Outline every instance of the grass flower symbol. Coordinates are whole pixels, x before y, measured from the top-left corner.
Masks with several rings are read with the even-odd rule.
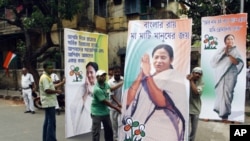
[[[218,41],[217,37],[211,36],[210,37],[207,33],[204,37],[205,39],[204,38],[203,42],[205,45],[205,49],[216,49],[216,45],[217,47],[218,43],[217,39]]]
[[[69,72],[70,76],[74,76],[74,74],[76,79],[73,81],[79,82],[77,81],[81,81],[83,77],[82,73],[83,72],[78,70],[80,70],[78,66],[74,67],[76,66],[72,65],[71,64],[70,69],[72,71]]]
[[[143,136],[144,138],[146,134],[144,130],[145,129],[145,125],[143,124],[141,124],[137,121],[133,121],[133,119],[131,118],[127,118],[126,121],[126,125],[124,127],[124,131],[125,131],[130,133],[126,134],[124,141],[141,141]]]

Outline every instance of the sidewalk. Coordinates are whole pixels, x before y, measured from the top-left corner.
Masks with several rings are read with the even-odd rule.
[[[21,91],[17,90],[18,91],[14,90],[2,89],[0,89],[0,98],[2,98],[8,100],[22,100],[22,98]]]

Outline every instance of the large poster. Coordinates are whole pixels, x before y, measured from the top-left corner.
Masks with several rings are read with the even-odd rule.
[[[143,140],[161,141],[166,139],[170,141],[187,140],[188,130],[188,120],[189,84],[185,76],[189,74],[190,66],[191,36],[192,36],[191,27],[192,20],[188,19],[182,19],[172,20],[152,20],[130,21],[129,25],[125,67],[125,80],[123,88],[123,105],[119,131],[119,141],[132,140]]]
[[[66,107],[66,118],[65,116],[66,124],[66,137],[69,137],[81,134],[91,132],[92,120],[90,116],[90,108],[92,97],[91,92],[96,81],[95,76],[96,69],[102,69],[108,71],[108,36],[104,34],[86,32],[68,29],[65,29],[64,32],[65,59],[65,69],[66,83],[65,87]],[[98,67],[99,68],[94,64],[97,63]]]
[[[235,14],[218,16],[210,17],[202,17],[202,34],[201,57],[201,62],[204,73],[203,78],[205,85],[202,98],[202,108],[200,118],[219,120],[226,121],[233,121],[244,122],[245,102],[246,74],[246,34],[247,18],[247,14],[241,13],[243,14]]]

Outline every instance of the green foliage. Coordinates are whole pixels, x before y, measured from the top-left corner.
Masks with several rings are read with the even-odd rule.
[[[222,15],[223,13],[222,4],[222,0],[189,0],[189,2],[187,2],[184,0],[179,0],[179,2],[185,4],[185,5],[190,8],[186,11],[180,11],[184,14],[187,14],[189,18],[191,18],[193,19],[193,23],[192,30],[193,34],[197,36],[194,37],[200,37],[201,33],[201,18],[204,17],[209,16],[213,16]],[[240,13],[240,0],[225,0],[225,2],[226,10],[225,8],[226,14],[233,14]],[[250,0],[244,0],[244,13],[248,13],[248,23],[250,23]],[[246,49],[249,50],[250,50],[250,34],[247,37],[247,45],[249,48]],[[250,28],[247,28],[247,33],[248,35],[250,32]],[[195,40],[200,40],[196,38],[197,39],[192,38],[192,41],[194,44]],[[217,45],[217,42],[215,42],[215,45]]]
[[[72,20],[73,18],[72,14],[73,16],[76,13],[80,13],[82,9],[83,6],[89,3],[86,2],[84,1],[79,2],[81,1],[77,0],[62,0],[61,3],[58,8],[58,12],[60,13],[60,18],[63,19]]]
[[[25,17],[23,20],[23,24],[25,29],[36,28],[40,28],[44,31],[49,31],[52,24],[54,23],[53,18],[54,17],[44,15],[40,10],[41,9],[37,9],[39,8],[35,6],[33,7],[34,11],[34,13],[33,11],[30,17]]]
[[[18,26],[20,27],[24,27],[24,29],[39,29],[46,32],[50,31],[50,27],[51,28],[53,24],[57,24],[58,23],[62,20],[72,20],[74,16],[82,11],[82,8],[84,4],[88,4],[87,2],[83,2],[79,0],[59,0],[61,1],[55,0],[46,0],[48,1],[40,0],[0,0],[0,8],[5,8],[15,10],[16,6],[22,5],[24,8],[22,17],[17,17],[20,19],[15,19],[20,22],[12,22],[15,23],[17,27]]]
[[[0,0],[0,6],[1,10],[8,9],[11,14],[13,14],[14,19],[6,19],[5,15],[3,10],[1,14],[0,19],[7,22],[8,24],[16,26],[20,28],[24,32],[24,37],[23,41],[17,43],[17,50],[18,55],[22,60],[23,65],[28,66],[30,70],[34,72],[34,77],[37,84],[39,79],[39,75],[34,65],[39,59],[43,61],[47,59],[57,60],[62,59],[55,55],[52,57],[46,52],[52,47],[59,47],[59,45],[55,45],[50,35],[51,30],[54,24],[57,24],[57,29],[63,29],[62,20],[72,20],[74,16],[78,15],[82,11],[88,8],[83,9],[82,6],[86,6],[90,0],[29,0]],[[35,39],[35,40],[42,36],[37,35],[40,34],[45,36],[43,41],[38,45],[32,45],[30,40]],[[77,74],[77,79],[81,79],[83,77]],[[34,35],[36,35],[34,38],[30,38]],[[46,32],[47,34],[43,34]]]
[[[20,40],[19,39],[16,45],[17,47],[17,51],[21,53],[25,52],[26,50],[25,46],[26,48],[26,46],[24,41]]]
[[[20,40],[18,40],[16,46],[16,52],[19,57],[23,60],[25,52],[26,52],[26,45],[24,41]]]
[[[193,34],[201,36],[201,19],[202,17],[211,16],[215,16],[222,15],[223,13],[222,4],[222,0],[190,0],[189,2],[185,2],[185,0],[179,0],[179,2],[184,4],[190,8],[185,12],[183,13],[187,13],[188,17],[193,19],[193,24],[192,31],[193,29]],[[238,0],[225,0],[226,10],[225,8],[226,14],[232,14],[239,13],[240,11],[240,1]]]
[[[211,16],[220,15],[221,11],[221,8],[219,3],[221,3],[221,0],[211,0],[213,1],[207,0],[199,0],[191,1],[188,3],[187,3],[183,0],[178,1],[182,3],[183,3],[190,8],[186,12],[188,16],[188,17],[193,19],[193,24],[192,31],[193,29],[193,34],[200,35],[201,35],[201,18],[207,16]]]
[[[9,0],[0,0],[0,7],[3,7],[9,4]]]

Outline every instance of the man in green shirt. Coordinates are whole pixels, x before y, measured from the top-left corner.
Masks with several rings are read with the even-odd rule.
[[[43,141],[56,141],[56,122],[55,113],[56,115],[55,107],[57,103],[57,100],[56,93],[61,94],[62,94],[62,91],[60,90],[56,90],[50,75],[53,71],[53,66],[51,63],[47,62],[43,64],[44,71],[40,78],[39,83],[40,98],[42,105],[42,106],[45,110],[45,118],[43,126]],[[57,86],[59,85],[61,84],[57,84]]]
[[[110,107],[116,110],[120,113],[121,113],[121,111],[120,107],[118,107],[112,104],[111,103],[109,100],[109,96],[110,90],[112,91],[122,86],[123,82],[123,81],[119,83],[115,86],[111,88],[106,81],[106,77],[107,73],[103,70],[98,70],[96,74],[97,82],[94,88],[93,94],[93,98],[91,106],[92,127],[92,141],[98,141],[100,140],[100,136],[101,124],[102,123],[104,127],[104,133],[105,141],[113,141],[113,135],[112,126],[110,118],[110,114],[109,107]]]

